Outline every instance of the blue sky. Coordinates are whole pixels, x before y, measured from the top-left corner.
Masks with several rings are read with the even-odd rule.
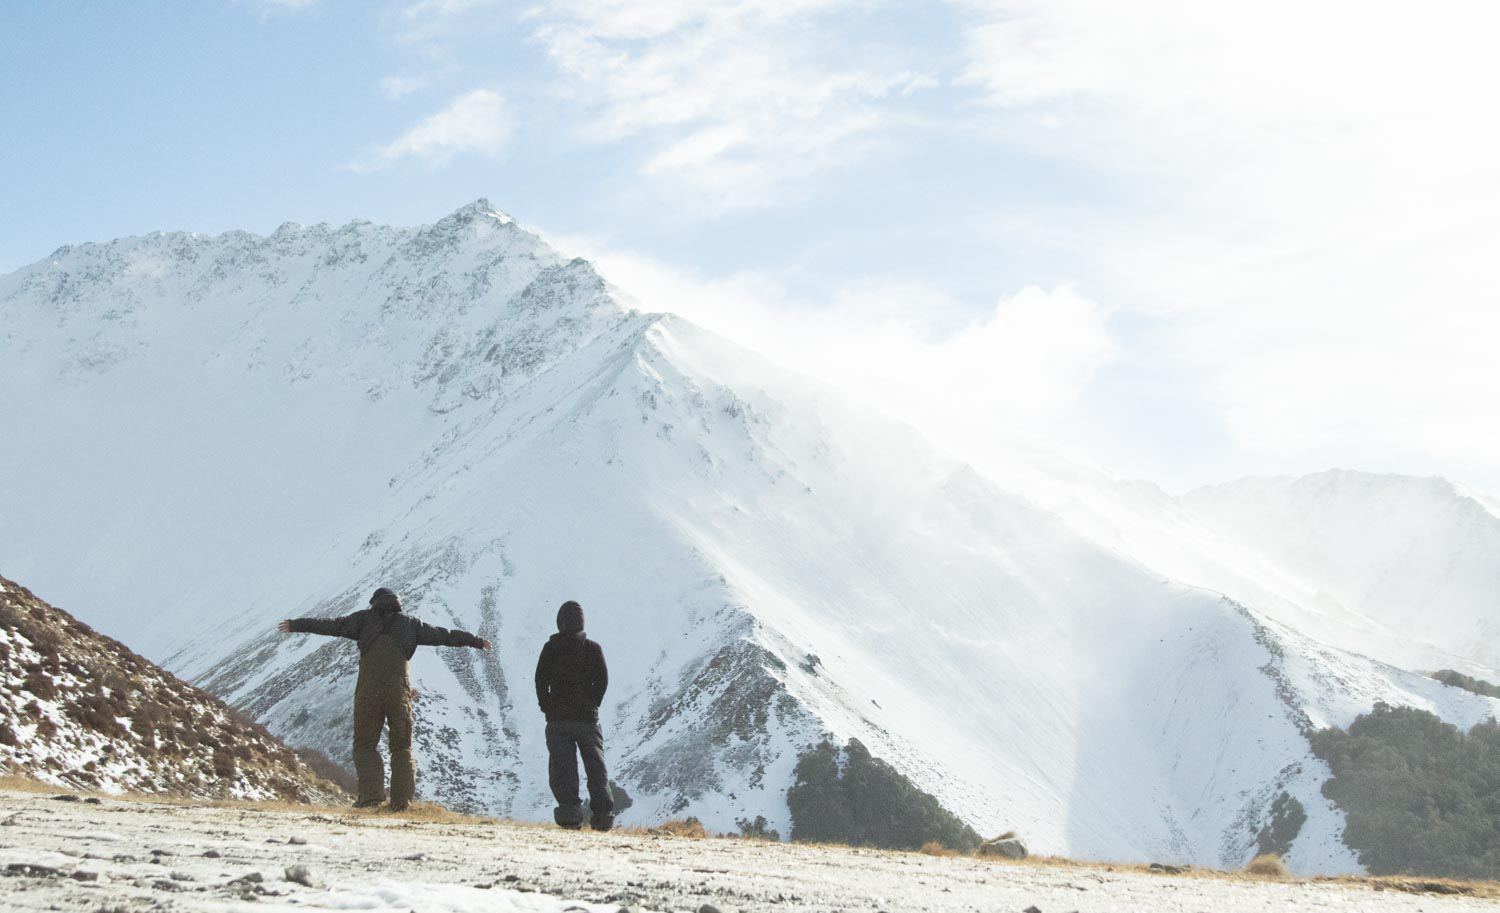
[[[1491,93],[1500,73],[1484,40],[1498,22],[1485,5],[1437,0],[1420,11],[1377,4],[1268,2],[1249,8],[1186,2],[789,0],[774,4],[664,0],[504,3],[487,0],[230,0],[226,2],[12,3],[0,15],[0,113],[9,135],[0,148],[0,270],[17,269],[63,244],[168,228],[269,231],[283,221],[427,223],[480,195],[577,254],[653,308],[677,310],[799,369],[843,385],[959,449],[1000,446],[1015,431],[1059,441],[1120,472],[1177,488],[1246,474],[1309,471],[1332,466],[1445,475],[1500,492],[1499,284],[1487,264],[1500,244],[1500,131]]]

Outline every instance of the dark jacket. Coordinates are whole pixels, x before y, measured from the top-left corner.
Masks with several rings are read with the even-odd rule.
[[[379,636],[386,633],[393,634],[408,660],[419,645],[465,647],[480,648],[481,640],[473,634],[459,630],[452,630],[428,624],[398,611],[382,611],[370,607],[336,619],[301,618],[289,620],[290,631],[342,637],[356,640],[362,656]]]
[[[579,633],[555,633],[542,648],[535,675],[535,684],[539,705],[549,721],[597,721],[599,707],[607,690],[608,674],[602,650],[598,644]]]

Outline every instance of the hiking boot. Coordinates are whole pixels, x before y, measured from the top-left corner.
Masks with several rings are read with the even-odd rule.
[[[364,799],[360,800],[356,800],[351,806],[358,809],[377,807],[383,803],[383,799]]]
[[[559,805],[554,810],[554,821],[561,827],[574,830],[581,829],[585,818],[581,802],[567,805]]]
[[[593,830],[601,832],[608,831],[612,828],[614,821],[614,816],[611,814],[595,815],[591,818],[590,825]]]
[[[392,800],[386,807],[386,811],[391,812],[398,813],[406,811],[409,807],[409,802],[405,801],[396,801]]]

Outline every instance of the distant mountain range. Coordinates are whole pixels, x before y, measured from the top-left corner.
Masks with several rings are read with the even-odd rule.
[[[622,823],[693,814],[718,831],[761,814],[784,835],[793,829],[785,796],[798,760],[824,740],[857,740],[986,836],[1015,827],[1042,853],[1239,866],[1288,796],[1307,810],[1287,859],[1296,871],[1358,871],[1305,736],[1315,727],[1346,724],[1377,701],[1425,708],[1465,728],[1495,713],[1497,702],[1404,670],[1450,667],[1493,680],[1497,510],[1445,482],[1342,473],[1206,489],[1182,498],[1035,450],[966,465],[895,422],[675,316],[640,310],[581,260],[567,259],[481,199],[426,227],[284,225],[271,235],[167,233],[71,247],[0,279],[0,426],[27,430],[0,454],[0,568],[54,594],[88,620],[232,703],[289,741],[347,759],[355,655],[351,644],[274,633],[279,618],[354,611],[377,585],[395,586],[416,615],[493,639],[495,652],[423,650],[413,662],[420,792],[457,807],[538,819],[549,815],[541,726],[528,679],[559,602],[578,598],[611,663],[611,689],[603,711],[613,776],[635,800]]]

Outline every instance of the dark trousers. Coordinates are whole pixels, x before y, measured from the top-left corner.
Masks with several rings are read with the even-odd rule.
[[[549,778],[551,790],[561,810],[581,805],[579,793],[578,759],[581,755],[586,777],[592,814],[596,817],[606,816],[613,811],[613,801],[609,790],[602,730],[597,722],[573,721],[548,721],[545,732],[546,742],[549,753]]]
[[[361,658],[360,669],[355,691],[353,725],[353,758],[357,774],[360,803],[377,804],[385,798],[385,771],[378,748],[382,730],[387,728],[391,760],[391,802],[399,806],[411,801],[414,794],[414,776],[412,752],[412,720],[406,658],[393,637],[383,634]]]

